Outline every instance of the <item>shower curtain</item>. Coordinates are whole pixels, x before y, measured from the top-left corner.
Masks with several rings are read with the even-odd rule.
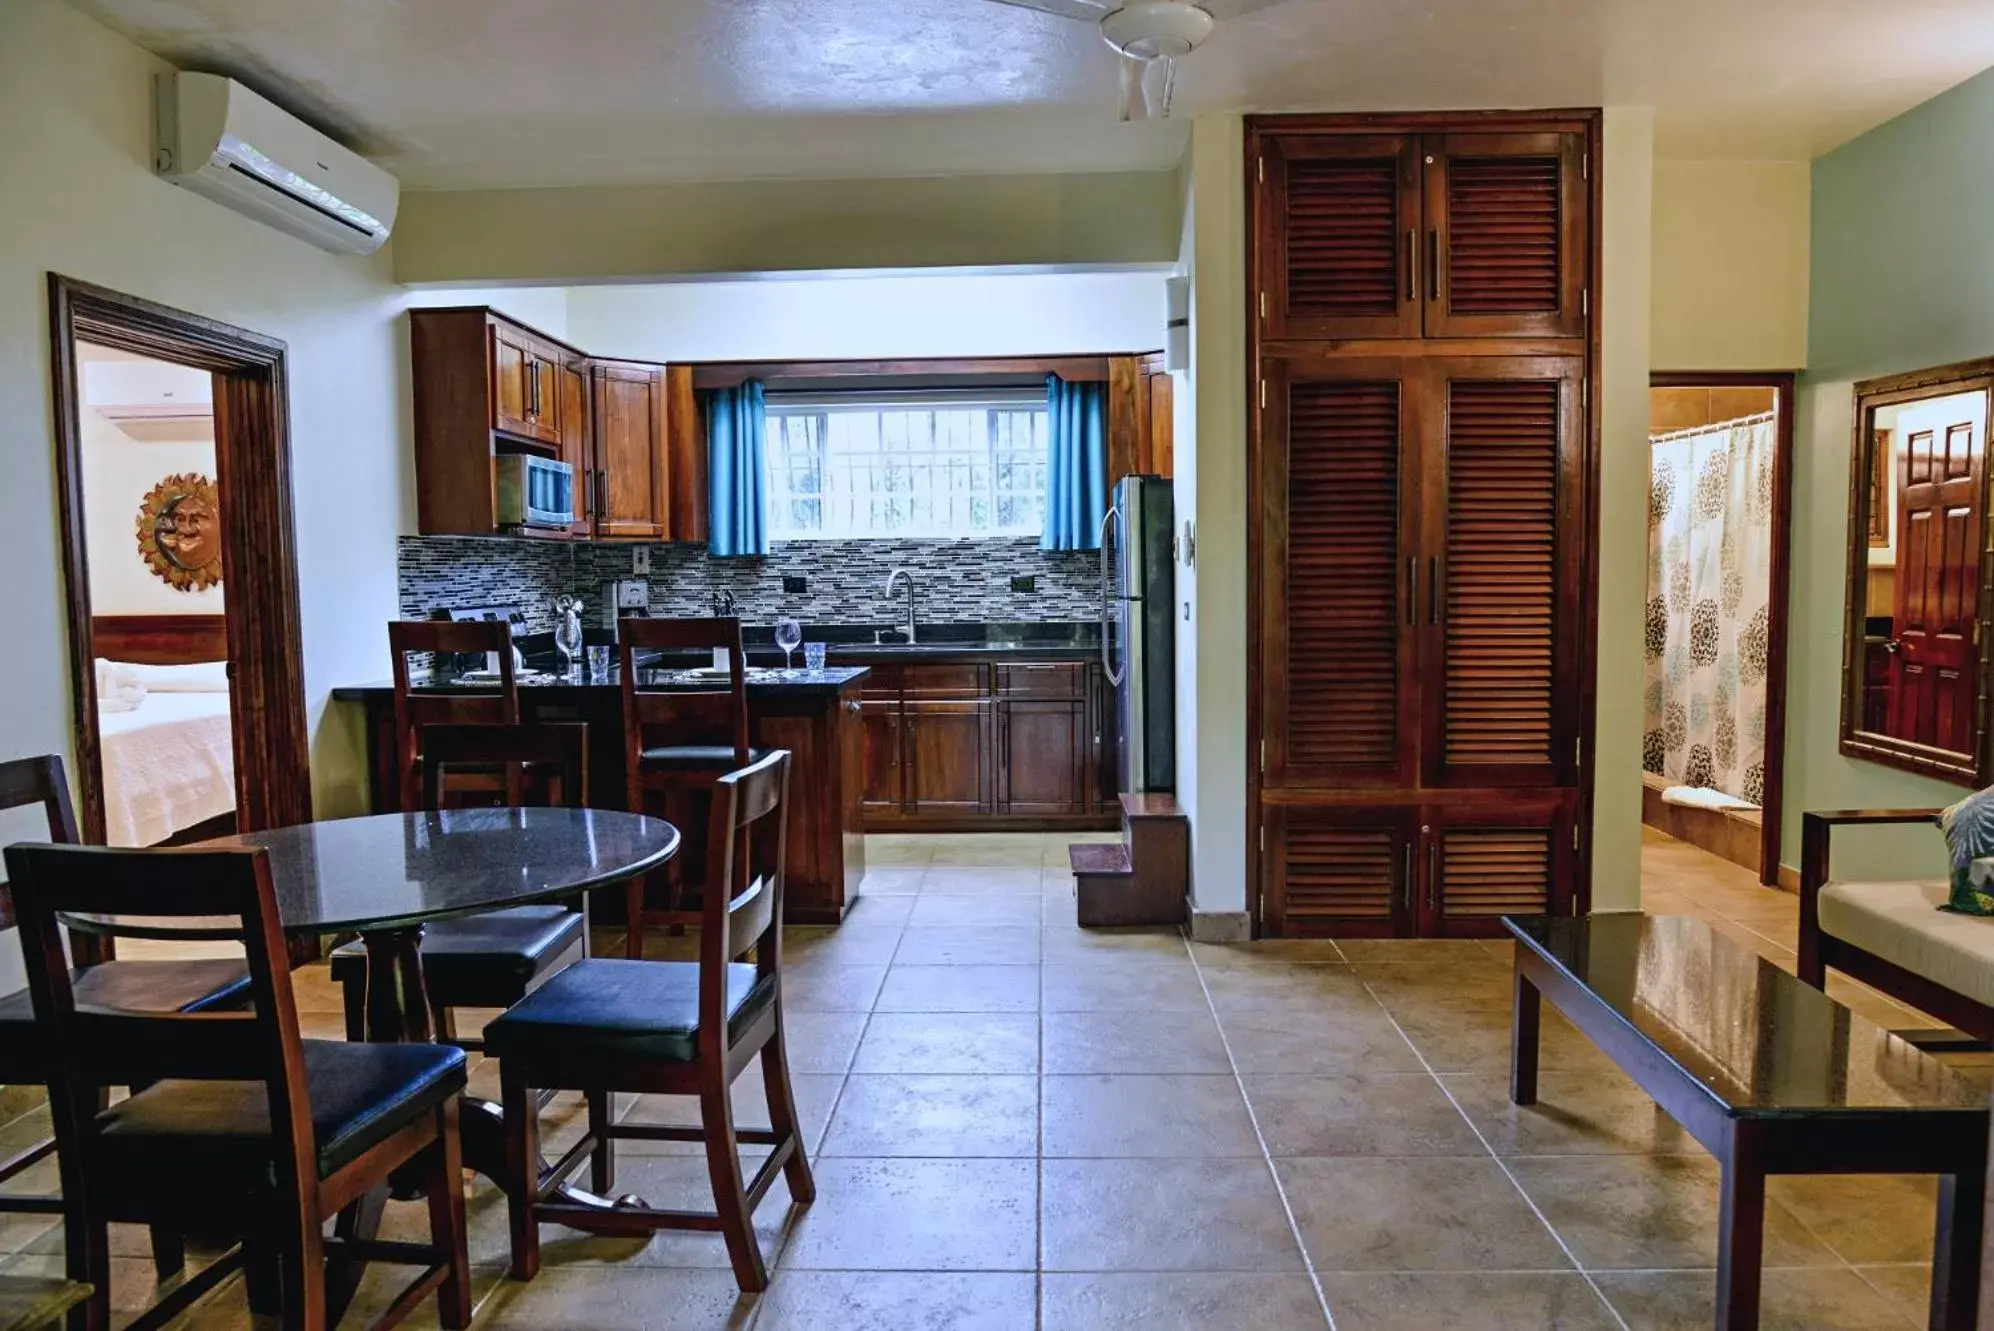
[[[1713,788],[1758,805],[1763,799],[1774,423],[1771,413],[1652,438],[1643,760],[1645,769],[1678,784]]]

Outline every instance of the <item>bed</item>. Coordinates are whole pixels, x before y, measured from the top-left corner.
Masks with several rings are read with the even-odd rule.
[[[95,617],[92,626],[98,660],[100,760],[106,843],[115,846],[150,846],[232,812],[236,806],[230,698],[225,670],[226,642],[221,616]]]

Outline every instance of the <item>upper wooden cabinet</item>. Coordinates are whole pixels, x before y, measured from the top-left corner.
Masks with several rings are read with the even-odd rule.
[[[1108,485],[1110,492],[1118,480],[1128,474],[1174,475],[1174,384],[1160,354],[1140,356],[1117,356],[1108,358],[1107,444]]]
[[[563,368],[581,360],[580,354],[494,319],[490,325],[493,396],[492,429],[545,443],[561,443],[559,376]]]
[[[592,370],[596,433],[594,492],[595,527],[598,538],[660,540],[668,537],[668,465],[665,446],[665,391],[663,367],[628,363],[595,362]]]
[[[1587,331],[1590,242],[1585,139],[1578,133],[1371,134],[1326,132],[1262,135],[1255,170],[1258,334],[1264,340],[1419,338],[1581,337]]]

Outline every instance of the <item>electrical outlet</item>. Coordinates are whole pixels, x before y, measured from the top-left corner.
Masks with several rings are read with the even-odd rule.
[[[1010,582],[1011,591],[1019,593],[1032,593],[1036,591],[1036,575],[1020,575],[1011,577]]]
[[[787,594],[801,594],[807,592],[807,578],[800,575],[783,575],[783,591]]]
[[[632,573],[636,576],[648,575],[652,570],[652,550],[647,546],[639,545],[633,549]]]

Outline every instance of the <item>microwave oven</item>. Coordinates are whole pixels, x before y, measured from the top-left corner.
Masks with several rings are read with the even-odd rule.
[[[574,523],[574,476],[571,464],[528,454],[506,454],[496,458],[496,521],[498,525],[566,529]]]

